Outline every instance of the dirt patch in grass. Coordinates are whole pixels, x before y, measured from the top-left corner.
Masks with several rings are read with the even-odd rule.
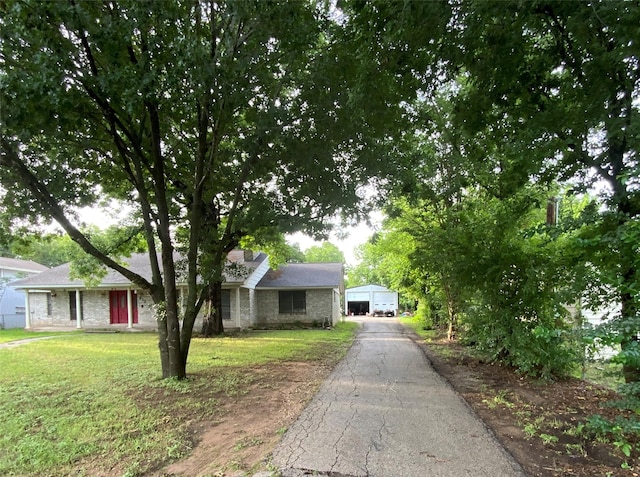
[[[531,477],[639,476],[638,455],[626,458],[611,445],[592,440],[585,434],[575,433],[576,427],[592,415],[614,416],[616,411],[602,406],[615,395],[609,390],[575,379],[551,383],[541,383],[516,374],[511,369],[483,362],[469,354],[467,348],[447,342],[435,342],[427,344],[420,343],[435,368],[462,396],[492,430],[498,439]],[[177,415],[177,422],[186,422],[187,441],[191,443],[183,452],[186,456],[171,464],[159,459],[156,465],[146,466],[155,469],[138,475],[153,477],[239,477],[270,469],[269,455],[285,431],[299,415],[332,370],[329,364],[317,362],[286,362],[242,369],[248,380],[234,393],[212,393],[206,386],[201,386],[196,398],[217,403],[213,413],[205,403],[201,415]],[[158,389],[159,396],[148,396],[149,403],[161,398],[168,404],[165,391]],[[124,468],[115,469],[94,475],[125,475]],[[172,398],[179,410],[180,394],[168,393]],[[635,470],[622,468],[624,460],[636,466]],[[199,375],[195,380],[212,379],[216,377]]]
[[[157,477],[178,476],[182,477],[235,476],[250,475],[255,472],[269,469],[268,456],[288,427],[299,415],[332,370],[329,366],[315,362],[289,362],[245,369],[250,376],[250,384],[235,396],[216,396],[217,405],[215,416],[202,419],[193,418],[189,428],[194,449],[186,458],[145,475]]]
[[[493,431],[498,439],[531,477],[565,477],[620,476],[631,477],[640,475],[640,462],[637,455],[627,458],[612,445],[595,441],[589,436],[575,431],[588,417],[597,414],[608,417],[615,417],[617,411],[604,405],[616,396],[612,391],[577,379],[570,379],[549,383],[542,383],[514,373],[512,369],[484,362],[468,354],[468,350],[458,344],[446,342],[433,342],[422,346],[437,372],[450,383]],[[621,468],[625,460],[636,469]]]

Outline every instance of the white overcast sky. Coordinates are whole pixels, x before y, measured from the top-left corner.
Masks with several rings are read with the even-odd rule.
[[[341,228],[339,233],[331,233],[328,241],[336,246],[343,252],[347,265],[356,265],[357,262],[354,254],[355,250],[358,246],[367,242],[375,232],[379,230],[382,219],[381,214],[373,212],[370,218],[370,225],[363,222],[358,225],[353,227]],[[322,242],[315,241],[310,237],[301,233],[297,233],[287,236],[287,242],[293,245],[297,243],[303,251],[314,245],[321,245]]]

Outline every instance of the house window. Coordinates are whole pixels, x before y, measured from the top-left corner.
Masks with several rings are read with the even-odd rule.
[[[279,291],[279,314],[302,314],[306,313],[306,291]]]
[[[231,295],[230,290],[221,290],[221,315],[223,320],[231,320]]]
[[[77,291],[68,291],[69,298],[69,302],[70,320],[75,322],[77,319],[78,312],[77,308],[76,293],[80,293],[80,303],[81,311],[83,307],[83,295],[81,291],[75,292]]]

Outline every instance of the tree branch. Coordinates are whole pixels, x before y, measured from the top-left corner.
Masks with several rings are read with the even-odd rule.
[[[21,184],[27,188],[42,207],[60,224],[70,237],[74,241],[87,253],[93,256],[110,268],[120,273],[132,282],[144,289],[152,292],[155,287],[143,277],[122,266],[95,247],[80,230],[75,227],[67,218],[65,212],[48,190],[46,186],[40,181],[20,158],[13,146],[5,137],[0,137],[0,165],[11,169],[18,174],[21,180]]]

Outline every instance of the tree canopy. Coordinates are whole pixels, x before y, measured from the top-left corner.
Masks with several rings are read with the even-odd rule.
[[[392,119],[394,114],[385,97],[373,98],[366,93],[374,88],[363,79],[348,36],[320,2],[249,2],[232,0],[223,2],[178,2],[164,3],[125,1],[115,3],[11,1],[2,3],[2,129],[0,162],[3,212],[21,220],[54,218],[82,249],[150,293],[156,306],[163,376],[184,377],[192,327],[203,302],[220,283],[226,254],[248,236],[257,241],[279,232],[303,230],[316,235],[324,231],[333,216],[340,213],[356,216],[366,209],[359,189],[389,169],[385,145],[391,141],[378,133],[384,118]],[[151,281],[133,273],[77,227],[72,211],[106,196],[119,199],[134,209],[146,242],[153,273]],[[183,322],[179,324],[176,282],[188,284]],[[173,252],[179,250],[185,263],[179,270]]]
[[[540,182],[558,180],[571,184],[576,191],[593,190],[598,182],[602,208],[600,214],[583,216],[591,225],[585,228],[580,244],[586,261],[598,260],[600,292],[609,289],[607,300],[616,300],[623,306],[618,319],[627,381],[640,381],[640,353],[638,347],[638,299],[637,236],[635,232],[640,214],[639,173],[637,158],[639,144],[640,48],[637,25],[640,20],[640,7],[637,2],[606,2],[570,4],[563,2],[526,3],[520,2],[475,2],[461,5],[460,18],[465,27],[458,32],[462,47],[460,59],[471,87],[457,98],[456,105],[461,121],[455,123],[480,139],[497,145],[507,153],[513,166],[500,171],[516,178]],[[584,305],[597,307],[603,300],[592,300],[593,293]]]
[[[324,242],[320,245],[315,245],[308,248],[304,253],[305,262],[335,262],[344,263],[345,259],[344,255],[340,249],[335,245],[329,242]]]
[[[638,32],[640,9],[638,2],[514,2],[440,2],[427,12],[423,3],[379,2],[355,3],[353,9],[361,28],[376,38],[377,48],[390,50],[390,68],[412,72],[412,79],[402,78],[403,85],[418,95],[406,95],[405,110],[411,124],[399,138],[397,154],[412,168],[398,177],[384,230],[361,251],[370,266],[355,270],[388,282],[391,269],[403,276],[409,268],[420,297],[441,303],[452,332],[460,324],[459,332],[497,358],[533,373],[563,373],[571,366],[570,323],[565,306],[576,304],[598,310],[603,303],[618,302],[622,308],[609,324],[607,342],[617,342],[623,351],[616,359],[624,368],[627,382],[640,382],[638,257],[640,202],[638,155],[640,95],[640,56]],[[395,240],[406,245],[404,250],[384,248]],[[550,361],[537,352],[546,348]],[[560,222],[554,220],[560,203]],[[402,53],[402,65],[393,62]],[[392,266],[392,257],[404,265]],[[421,22],[432,30],[423,32]]]

